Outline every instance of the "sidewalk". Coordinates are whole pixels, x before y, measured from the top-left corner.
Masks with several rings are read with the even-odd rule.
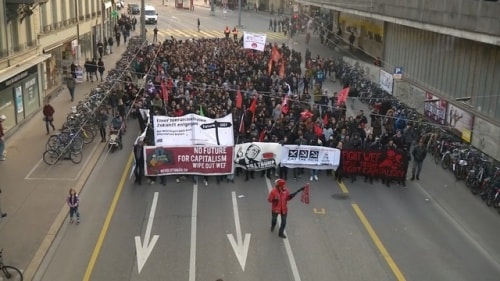
[[[86,180],[104,149],[105,145],[99,142],[100,136],[96,137],[93,143],[86,145],[83,152],[83,161],[79,164],[74,164],[69,161],[62,160],[53,166],[46,165],[41,158],[48,138],[41,111],[35,115],[6,140],[7,160],[0,162],[1,195],[2,208],[8,215],[0,221],[0,247],[5,249],[5,263],[19,268],[24,271],[24,280],[31,280],[61,226],[66,220],[68,210],[65,201],[69,188],[73,187],[79,192],[84,185]],[[91,90],[99,85],[97,81],[92,82],[77,83],[75,91],[75,101],[72,102],[67,88],[63,87],[61,91],[52,96],[51,103],[55,110],[54,121],[56,128],[61,127],[72,107],[77,105],[79,101],[85,98]],[[127,47],[123,43],[118,47],[114,43],[113,54],[102,57],[107,71],[112,69]]]

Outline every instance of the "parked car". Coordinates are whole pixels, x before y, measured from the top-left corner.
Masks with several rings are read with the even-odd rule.
[[[140,14],[140,12],[141,8],[139,4],[128,4],[127,10],[128,14],[136,15],[134,14]]]

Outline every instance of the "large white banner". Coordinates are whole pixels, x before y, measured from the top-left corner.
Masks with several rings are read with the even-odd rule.
[[[235,154],[234,161],[235,167],[239,167],[248,170],[253,171],[264,170],[278,166],[280,162],[281,156],[281,145],[277,143],[251,142],[252,143],[237,144],[235,147]]]
[[[217,119],[213,119],[195,114],[189,114],[181,117],[153,116],[153,124],[155,140],[155,145],[169,147],[199,145],[224,146],[233,146],[234,142],[232,118],[232,114]]]
[[[282,145],[281,160],[281,165],[291,168],[306,168],[322,170],[329,169],[336,170],[339,166],[341,155],[340,149],[319,146],[295,145]]]
[[[243,43],[244,48],[247,49],[252,49],[260,51],[264,51],[264,50],[266,43],[266,39],[267,35],[265,34],[259,34],[247,32],[244,32]]]
[[[382,89],[390,94],[393,94],[393,84],[394,80],[392,74],[389,73],[381,69],[380,72],[380,85]]]

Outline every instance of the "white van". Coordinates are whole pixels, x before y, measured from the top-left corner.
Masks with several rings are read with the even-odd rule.
[[[154,6],[146,5],[145,8],[145,24],[157,24],[158,18],[158,14]]]

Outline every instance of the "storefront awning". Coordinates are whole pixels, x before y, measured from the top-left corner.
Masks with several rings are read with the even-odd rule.
[[[9,67],[1,71],[0,72],[0,82],[2,82],[28,69],[32,67],[49,59],[52,56],[49,54],[42,54],[44,55],[39,55],[26,60],[14,66]]]

